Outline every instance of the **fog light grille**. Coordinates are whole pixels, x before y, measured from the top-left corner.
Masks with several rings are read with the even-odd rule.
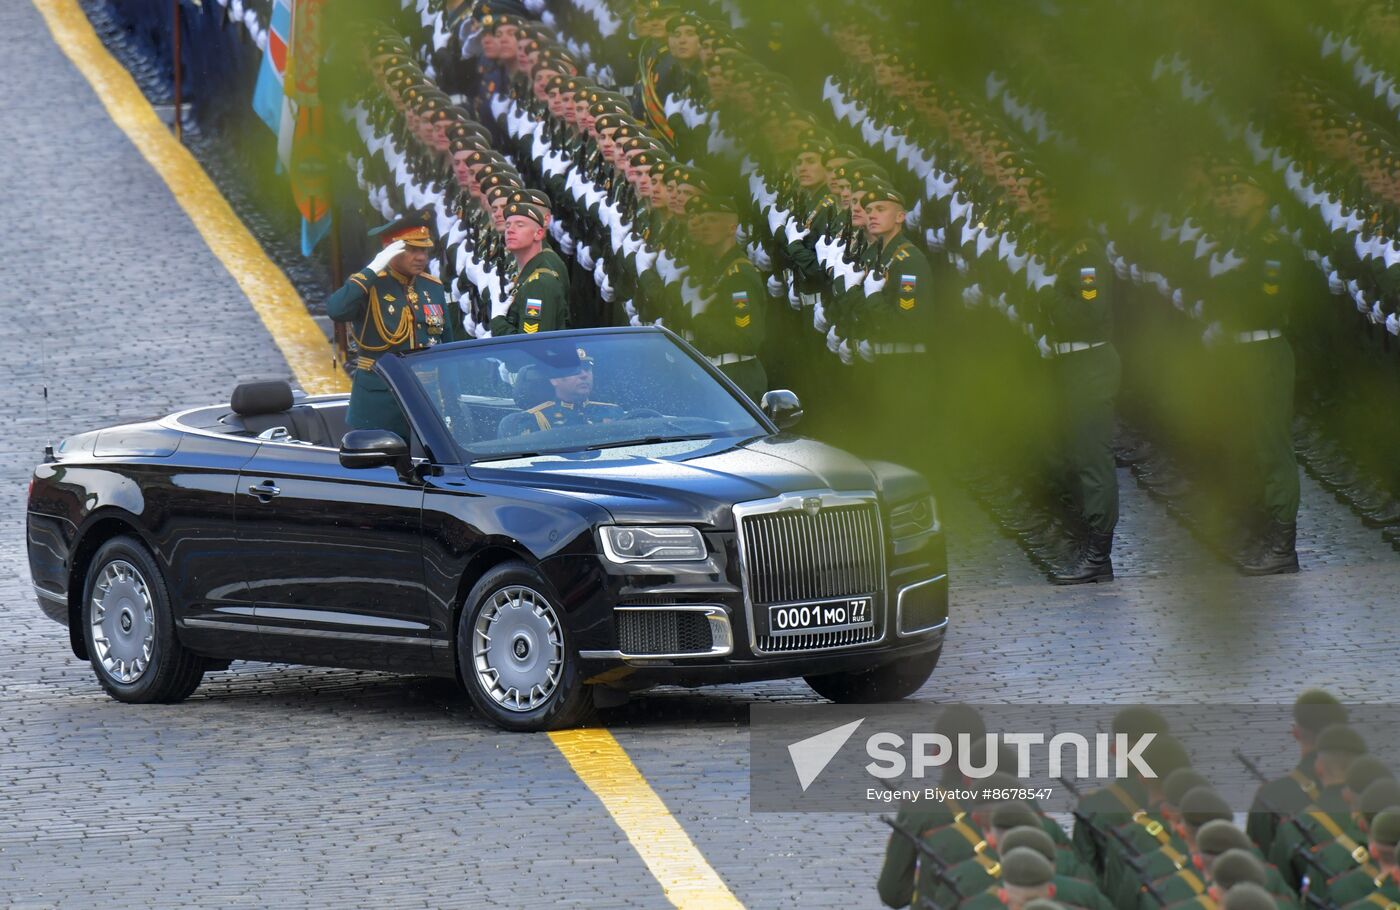
[[[618,647],[621,652],[628,655],[701,654],[709,652],[714,644],[711,631],[711,623],[704,612],[693,610],[629,610],[618,610],[615,614]]]

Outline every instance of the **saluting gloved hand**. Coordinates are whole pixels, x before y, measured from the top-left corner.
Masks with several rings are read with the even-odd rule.
[[[369,263],[365,268],[376,273],[386,268],[394,257],[405,251],[406,245],[404,241],[397,240],[382,249]]]
[[[773,273],[766,281],[768,293],[775,298],[782,298],[786,293],[786,286],[780,273]]]
[[[800,226],[795,219],[787,221],[784,227],[784,235],[789,245],[801,241],[807,237],[810,231]]]
[[[1036,340],[1036,345],[1041,357],[1045,359],[1051,359],[1055,354],[1054,348],[1049,343],[1046,335],[1042,335]]]

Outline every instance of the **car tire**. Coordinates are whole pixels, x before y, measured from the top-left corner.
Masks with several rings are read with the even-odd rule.
[[[101,685],[115,700],[130,703],[174,703],[185,699],[197,689],[206,667],[204,659],[186,650],[177,639],[169,592],[162,573],[146,546],[130,536],[120,536],[103,543],[90,562],[83,587],[82,628],[90,660]]]
[[[457,664],[464,686],[477,709],[497,726],[514,731],[543,731],[576,727],[593,718],[594,706],[591,690],[579,677],[579,661],[553,589],[539,572],[522,562],[508,562],[491,569],[475,584],[465,600],[457,628]]]
[[[941,656],[941,647],[925,653],[903,658],[869,670],[831,673],[804,677],[808,685],[819,695],[837,703],[877,703],[901,700],[915,693],[931,676]]]

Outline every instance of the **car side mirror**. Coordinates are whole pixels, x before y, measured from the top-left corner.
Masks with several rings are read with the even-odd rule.
[[[789,390],[781,389],[767,391],[762,397],[760,405],[763,412],[781,429],[786,430],[797,424],[803,416],[804,411],[797,395]]]
[[[388,466],[395,467],[401,476],[408,476],[412,466],[407,443],[396,433],[381,429],[359,429],[349,431],[343,436],[338,459],[343,467],[354,469]]]

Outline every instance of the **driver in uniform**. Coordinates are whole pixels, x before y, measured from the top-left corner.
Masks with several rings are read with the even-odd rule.
[[[521,372],[516,384],[527,389],[541,379],[547,380],[548,389],[541,384],[542,393],[551,397],[502,419],[498,435],[502,438],[549,430],[558,427],[600,424],[622,419],[625,410],[618,405],[589,398],[593,388],[593,360],[582,347],[571,355],[565,354],[545,357],[545,363],[529,365]]]

